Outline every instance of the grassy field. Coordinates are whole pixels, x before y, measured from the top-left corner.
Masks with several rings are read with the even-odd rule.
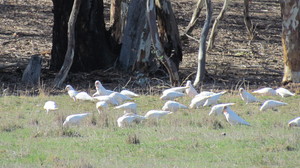
[[[194,109],[182,110],[164,117],[158,121],[149,121],[127,128],[118,128],[116,121],[124,112],[110,108],[105,115],[98,115],[94,102],[74,102],[68,95],[50,96],[41,95],[36,97],[18,96],[8,96],[0,97],[0,167],[122,167],[257,167],[298,167],[300,163],[300,133],[299,128],[289,128],[286,123],[291,119],[300,116],[300,105],[299,96],[285,98],[277,97],[266,97],[256,96],[262,100],[271,99],[283,101],[290,105],[281,107],[276,111],[269,110],[264,112],[259,111],[259,104],[246,105],[240,98],[237,93],[231,94],[227,93],[221,97],[220,102],[225,103],[230,102],[237,103],[231,108],[253,126],[231,126],[226,121],[224,116],[208,116],[211,107],[204,107],[200,109]],[[138,113],[144,115],[149,109],[161,109],[164,103],[158,96],[143,96],[134,99],[138,106]],[[79,126],[62,127],[62,123],[67,115],[84,112],[90,112],[94,114],[84,119]],[[44,103],[49,100],[56,101],[59,106],[58,111],[47,114],[43,108]],[[185,97],[176,100],[186,105],[190,104],[190,98]]]

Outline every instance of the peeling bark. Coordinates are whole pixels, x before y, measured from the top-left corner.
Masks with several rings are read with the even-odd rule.
[[[294,0],[286,1],[281,0],[281,12],[283,18],[282,25],[282,42],[283,46],[284,68],[284,74],[283,78],[282,83],[285,84],[292,82],[296,83],[300,83],[300,24],[299,26],[300,18],[300,3],[298,0]]]

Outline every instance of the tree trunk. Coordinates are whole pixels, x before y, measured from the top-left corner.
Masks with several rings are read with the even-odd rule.
[[[111,0],[110,15],[110,32],[113,39],[119,44],[120,44],[122,40],[123,33],[124,27],[125,29],[126,21],[127,17],[129,0]]]
[[[209,50],[213,48],[214,46],[215,37],[216,37],[218,32],[217,29],[218,24],[220,20],[224,17],[229,1],[230,0],[224,0],[223,8],[222,9],[220,13],[216,19],[213,25],[209,39],[207,50]]]
[[[255,35],[254,33],[254,29],[253,25],[251,21],[251,19],[249,15],[249,0],[244,0],[244,21],[248,34],[250,40],[252,40],[253,39]]]
[[[103,0],[90,0],[88,1],[82,1],[75,28],[76,31],[75,36],[75,43],[74,58],[72,66],[70,70],[74,72],[81,71],[91,71],[97,69],[104,68],[108,67],[112,65],[118,53],[116,48],[113,53],[111,42],[109,34],[105,28],[103,12]],[[53,37],[52,54],[50,66],[52,70],[59,70],[62,66],[66,54],[67,44],[67,25],[69,18],[70,13],[72,8],[73,0],[52,0],[54,8],[54,16]]]
[[[120,55],[119,59],[119,63],[122,69],[128,70],[130,68],[134,69],[136,68],[142,71],[147,71],[148,67],[151,63],[150,63],[153,59],[150,54],[151,45],[151,41],[149,32],[149,28],[146,17],[146,0],[132,0],[129,6],[129,10],[127,20],[127,24],[126,24],[122,41],[122,46]]]
[[[81,0],[74,0],[74,2],[71,13],[69,18],[68,25],[68,44],[64,62],[59,72],[56,76],[54,82],[54,86],[56,87],[60,87],[65,80],[70,69],[72,65],[74,56],[75,38],[75,25],[79,11],[81,3]]]
[[[290,82],[299,83],[300,81],[300,24],[299,26],[300,20],[300,4],[299,0],[295,0],[285,1],[281,0],[281,12],[283,18],[282,25],[282,42],[283,46],[284,68],[284,72],[283,81],[282,79],[283,84],[286,84]]]
[[[192,17],[186,29],[186,34],[188,34],[192,31],[195,24],[197,20],[198,19],[202,9],[204,5],[205,0],[198,0],[196,7],[194,10]]]
[[[205,73],[206,55],[206,40],[209,30],[211,21],[212,13],[212,9],[211,0],[205,0],[207,9],[206,14],[206,18],[205,23],[201,32],[200,40],[200,44],[198,54],[198,64],[196,78],[193,84],[194,86],[198,86],[203,82]]]
[[[174,13],[173,12],[171,4],[169,0],[155,0],[157,16],[158,24],[158,29],[161,42],[164,47],[164,50],[166,54],[175,64],[177,69],[179,68],[179,64],[182,60],[182,48],[180,40],[178,28]]]
[[[156,22],[156,12],[154,2],[154,0],[147,0],[147,20],[150,27],[150,33],[152,42],[155,49],[155,52],[158,59],[160,59],[163,64],[167,70],[169,75],[170,81],[172,85],[177,85],[179,82],[179,77],[177,68],[175,64],[170,58],[166,56],[164,49],[159,39],[158,32],[158,30]]]

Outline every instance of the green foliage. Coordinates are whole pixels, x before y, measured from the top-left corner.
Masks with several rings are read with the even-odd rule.
[[[286,125],[289,120],[299,116],[299,96],[285,98],[275,97],[258,97],[262,100],[275,99],[288,103],[290,105],[281,107],[276,111],[268,110],[263,112],[259,111],[260,104],[252,104],[246,105],[237,94],[224,94],[219,102],[226,103],[230,102],[237,103],[231,108],[252,125],[250,126],[230,126],[223,116],[208,116],[211,107],[202,107],[198,109],[182,109],[173,114],[165,116],[158,120],[147,121],[125,128],[118,128],[116,122],[117,118],[123,115],[123,110],[114,110],[111,106],[106,113],[99,115],[93,102],[75,102],[66,95],[50,96],[24,97],[8,96],[0,97],[0,167],[297,167],[300,163],[299,159],[300,155],[300,133],[298,128],[290,128]],[[138,114],[144,115],[149,109],[161,109],[164,103],[158,96],[142,96],[134,99],[138,106]],[[66,127],[61,126],[67,115],[86,112],[94,113],[82,121],[79,125],[73,125]],[[42,107],[47,100],[53,100],[58,104],[59,110],[47,113]],[[191,98],[184,97],[176,100],[188,106]]]

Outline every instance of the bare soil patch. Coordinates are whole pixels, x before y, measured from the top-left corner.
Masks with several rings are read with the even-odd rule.
[[[253,1],[250,5],[250,12],[257,36],[257,38],[251,41],[248,40],[247,33],[243,21],[243,2],[235,0],[229,4],[229,9],[225,17],[220,23],[218,28],[219,32],[216,39],[215,48],[207,53],[207,77],[204,84],[200,89],[235,89],[240,86],[251,88],[256,88],[265,86],[274,87],[279,87],[282,78],[283,66],[281,39],[281,29],[280,6],[278,2],[265,0],[257,1]],[[42,87],[52,93],[58,91],[50,87],[50,83],[54,79],[56,72],[49,71],[49,62],[52,43],[52,32],[53,16],[52,11],[53,5],[51,0],[36,0],[17,1],[4,1],[0,6],[0,18],[1,22],[0,29],[0,64],[5,65],[18,62],[18,66],[13,67],[0,70],[1,95],[4,89],[9,88],[11,93],[27,90],[31,90],[31,86],[26,88],[20,84],[22,72],[25,68],[30,57],[35,54],[43,54]],[[90,88],[94,89],[93,84],[95,80],[101,80],[108,88],[119,90],[125,87],[131,89],[137,90],[143,93],[155,93],[158,88],[166,87],[168,84],[168,76],[162,76],[157,77],[138,74],[131,75],[111,69],[106,70],[99,70],[89,73],[84,73],[70,74],[67,79],[66,83],[74,85],[77,89]],[[195,76],[197,67],[198,42],[190,38],[186,38],[184,35],[185,28],[188,24],[197,0],[180,0],[178,1],[172,1],[173,9],[175,13],[182,38],[183,52],[184,57],[180,67],[180,75],[183,82],[188,79],[193,80]],[[200,34],[205,18],[205,10],[203,10],[196,26],[191,35],[196,38],[200,38]],[[222,7],[223,1],[218,0],[213,2],[213,19],[215,19]],[[105,0],[105,6],[106,16],[109,12],[109,1]],[[39,89],[33,88],[32,92],[39,92]]]

